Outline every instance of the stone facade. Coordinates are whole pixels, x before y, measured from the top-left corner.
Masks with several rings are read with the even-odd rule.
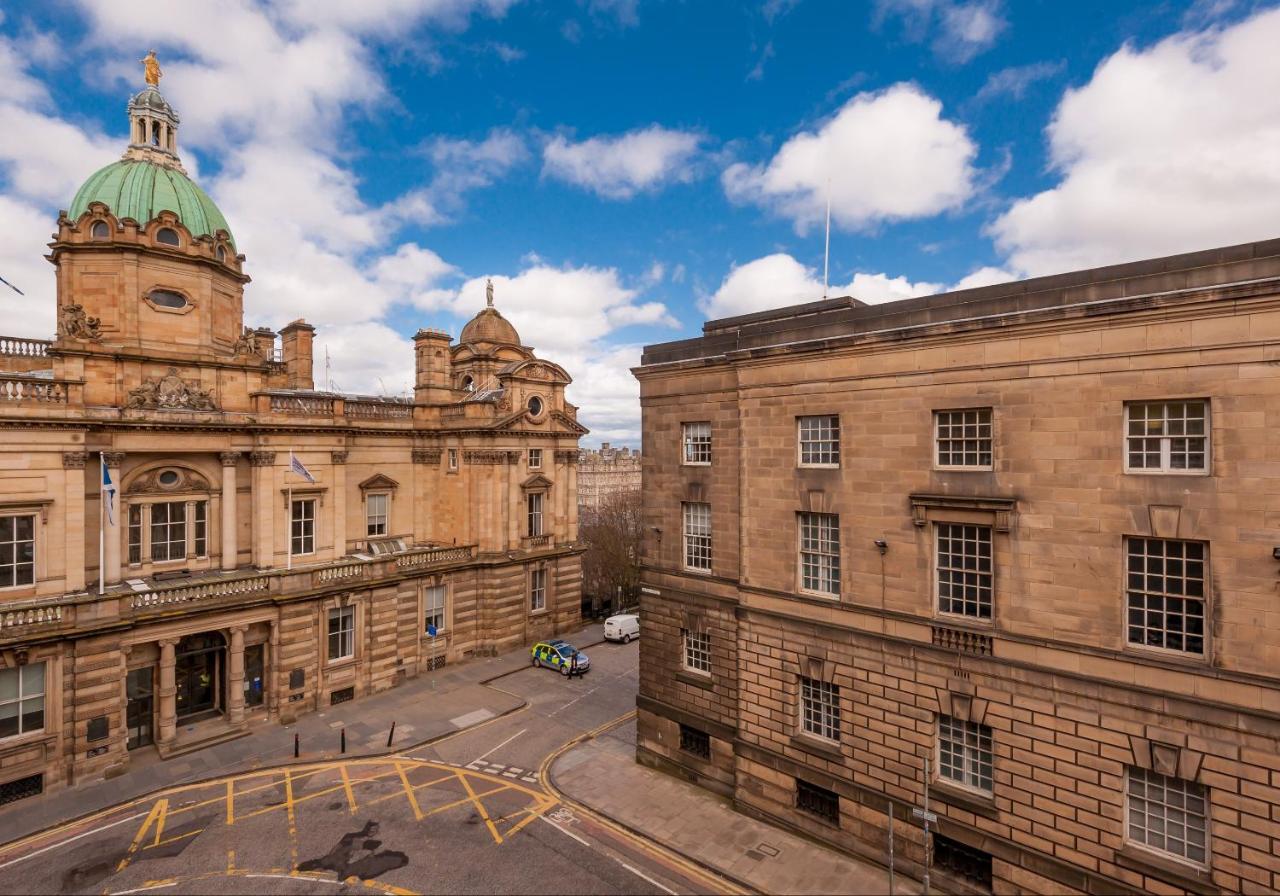
[[[1280,568],[1280,439],[1280,240],[868,307],[843,299],[707,323],[703,338],[649,347],[637,372],[642,390],[645,528],[638,757],[732,797],[737,807],[884,863],[890,811],[896,818],[897,868],[919,878],[932,848],[934,883],[958,892],[1275,892],[1280,879],[1280,616],[1274,612]],[[935,835],[927,845],[911,809],[923,802],[926,759]],[[709,510],[708,559],[692,544],[703,536],[689,505]],[[711,440],[707,462],[689,444],[704,430]]]
[[[641,453],[626,447],[616,448],[605,441],[598,450],[580,449],[578,461],[578,496],[580,506],[586,508],[597,507],[611,495],[624,492],[639,492],[641,485]]]
[[[49,258],[56,268],[60,331],[52,341],[0,337],[0,748],[0,802],[127,768],[139,749],[169,756],[239,734],[255,721],[282,720],[388,688],[446,662],[492,653],[564,631],[580,619],[581,561],[577,538],[576,459],[582,428],[564,394],[566,371],[535,356],[493,307],[482,309],[457,345],[443,332],[422,330],[415,337],[416,394],[399,399],[315,391],[312,381],[312,327],[298,320],[276,333],[243,327],[244,260],[226,229],[196,234],[172,211],[160,210],[152,221],[117,218],[109,204],[88,200],[76,219],[61,215]]]

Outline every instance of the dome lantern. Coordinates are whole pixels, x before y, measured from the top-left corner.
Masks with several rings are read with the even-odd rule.
[[[146,87],[131,98],[128,107],[128,115],[130,122],[130,145],[124,157],[153,162],[185,173],[178,156],[176,136],[180,118],[158,89],[161,71],[153,49],[142,61],[145,68]]]

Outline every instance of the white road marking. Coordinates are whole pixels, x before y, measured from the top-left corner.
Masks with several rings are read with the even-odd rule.
[[[637,876],[672,896],[675,896],[675,891],[668,888],[629,864],[618,859],[620,865]]]
[[[528,729],[521,729],[519,732],[490,749],[480,756],[473,760],[473,764],[479,762],[499,749],[514,740],[521,735],[525,733]]]
[[[256,873],[242,875],[247,878],[283,879],[285,880],[302,881],[318,883],[326,883],[331,885],[340,886],[344,885],[346,881],[338,880],[330,880],[323,878],[309,876],[295,876],[280,874]]]
[[[670,889],[616,856],[606,854],[625,869],[671,896],[675,896],[676,891]],[[567,829],[547,816],[538,816],[543,821],[562,833],[570,837],[584,846],[600,854],[598,850],[594,850],[588,841]]]
[[[525,775],[520,779],[526,782],[533,783],[537,783],[538,779],[534,776],[530,775]]]
[[[545,816],[539,816],[540,820],[544,821],[555,829],[577,841],[584,846],[590,848],[590,844],[586,840],[563,827]]]
[[[172,881],[170,882],[143,887],[122,891],[115,891],[114,896],[128,896],[128,894],[140,893],[155,890],[177,886],[179,881]]]
[[[0,865],[0,870],[4,869],[44,853],[58,848],[86,837],[150,814],[147,812],[139,812],[103,826],[95,828],[64,840],[10,860]]]

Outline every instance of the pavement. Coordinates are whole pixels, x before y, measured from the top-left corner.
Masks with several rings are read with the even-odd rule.
[[[474,658],[410,680],[398,688],[305,715],[289,726],[265,719],[251,724],[248,735],[165,761],[149,750],[134,753],[128,772],[112,779],[92,779],[31,800],[25,800],[0,808],[0,845],[161,789],[282,765],[312,763],[344,756],[340,751],[341,728],[346,727],[347,758],[371,757],[399,752],[480,724],[525,706],[525,698],[501,689],[501,677],[530,667],[527,647],[494,657]],[[581,648],[602,641],[603,624],[592,624],[562,636]],[[392,722],[397,723],[391,750],[386,745]],[[300,757],[293,756],[295,733],[299,739]]]
[[[550,782],[562,795],[638,835],[646,837],[745,888],[762,893],[813,894],[848,893],[889,893],[888,870],[850,857],[737,812],[725,800],[691,784],[637,763],[634,717],[563,752],[549,768]],[[899,893],[920,893],[919,885],[898,874],[894,890]]]

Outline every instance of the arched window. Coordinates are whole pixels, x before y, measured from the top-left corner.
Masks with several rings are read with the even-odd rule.
[[[150,141],[152,145],[159,146],[160,144],[160,126],[158,122],[153,121],[151,124],[151,137]]]
[[[226,253],[224,247],[218,246],[215,253],[216,259],[220,262],[224,262],[226,258]]]
[[[110,234],[108,225],[105,221],[99,220],[93,223],[91,227],[90,234],[91,238],[97,240],[104,240],[109,238]]]
[[[541,416],[544,407],[543,402],[539,397],[534,396],[529,399],[527,406],[530,413],[533,417],[537,417]]]
[[[156,232],[155,240],[159,243],[172,246],[180,246],[180,239],[178,233],[174,230],[170,228],[162,228]]]
[[[188,303],[186,297],[179,293],[173,291],[161,289],[156,289],[149,292],[148,297],[152,303],[158,306],[175,309],[181,309],[186,307]]]
[[[473,379],[469,374],[462,379],[462,389],[468,392],[473,392],[475,388]]]

